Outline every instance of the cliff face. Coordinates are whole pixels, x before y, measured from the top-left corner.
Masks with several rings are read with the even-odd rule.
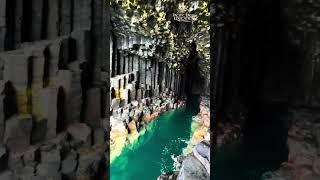
[[[62,0],[35,0],[31,1],[21,0],[0,0],[0,93],[0,134],[1,154],[0,179],[8,179],[19,177],[61,178],[61,176],[73,177],[92,178],[96,176],[99,168],[103,168],[100,163],[104,164],[105,136],[103,124],[107,124],[107,119],[103,120],[108,117],[107,104],[100,99],[108,96],[108,64],[106,60],[109,54],[108,47],[110,46],[109,39],[109,11],[104,1],[94,0]]]
[[[317,116],[316,110],[319,106],[319,88],[318,83],[319,77],[319,32],[315,29],[319,29],[319,2],[313,1],[272,1],[241,1],[237,3],[230,1],[223,2],[215,6],[216,12],[213,24],[216,28],[212,43],[218,45],[212,48],[214,54],[213,59],[216,64],[215,69],[213,96],[216,104],[217,121],[222,123],[221,127],[229,128],[235,125],[239,126],[237,131],[241,130],[243,134],[242,142],[252,149],[256,150],[260,147],[274,151],[288,149],[287,153],[283,154],[283,161],[292,161],[294,165],[290,164],[289,168],[295,174],[299,174],[295,178],[305,179],[318,178],[317,170],[309,170],[317,168],[318,156],[314,154],[315,150],[317,133],[313,131],[306,131],[306,128],[317,127],[317,120],[311,120],[310,114]],[[310,155],[305,167],[295,164],[307,155],[306,154]],[[287,175],[288,171],[282,171],[283,179],[294,178],[294,175]],[[300,116],[297,121],[297,115],[303,112],[310,115]],[[311,140],[304,143],[297,139],[302,138]],[[220,137],[219,141],[223,143],[224,139]]]

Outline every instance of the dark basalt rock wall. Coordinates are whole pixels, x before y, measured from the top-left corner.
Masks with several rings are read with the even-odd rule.
[[[293,105],[306,106],[317,106],[319,96],[318,75],[319,48],[319,34],[316,30],[319,25],[319,19],[318,2],[312,1],[305,2],[295,1],[284,1],[268,0],[266,1],[226,1],[214,5],[216,12],[213,22],[215,27],[213,39],[214,44],[212,61],[216,64],[215,72],[213,89],[218,121],[229,121],[243,124],[244,138],[253,145],[263,145],[271,147],[285,147],[288,127],[288,108]],[[239,122],[240,114],[245,114],[245,122]]]
[[[109,98],[109,43],[110,19],[109,4],[102,0],[0,0],[0,138],[0,179],[22,179],[26,178],[55,179],[105,179],[104,176],[108,174],[106,166],[108,156],[105,156],[107,135],[106,131],[108,122],[109,110],[107,110]]]

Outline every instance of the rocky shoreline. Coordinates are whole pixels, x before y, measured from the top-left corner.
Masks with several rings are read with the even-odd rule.
[[[193,179],[202,180],[210,180],[210,99],[203,97],[200,104],[200,111],[197,116],[193,117],[193,121],[191,126],[192,130],[192,134],[188,145],[186,149],[184,150],[183,155],[177,157],[175,161],[175,165],[176,169],[175,171],[160,175],[157,180],[195,180]]]
[[[127,105],[121,108],[117,108],[112,114],[110,118],[111,129],[110,136],[110,162],[120,155],[123,149],[127,144],[131,144],[135,142],[140,136],[144,134],[146,128],[149,124],[163,113],[172,110],[184,107],[184,100],[178,100],[174,93],[175,92],[168,91],[161,93],[159,97],[142,99],[141,101],[133,101]]]
[[[262,175],[262,180],[316,180],[320,179],[320,114],[315,108],[314,110],[306,108],[295,108],[291,110],[291,126],[288,133],[288,137],[287,141],[289,152],[288,157],[288,161],[282,163],[280,168],[276,171],[271,172],[267,172]]]

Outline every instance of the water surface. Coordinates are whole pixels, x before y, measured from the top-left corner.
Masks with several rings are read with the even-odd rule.
[[[169,112],[162,115],[150,124],[143,135],[133,144],[129,145],[123,150],[121,155],[111,162],[110,173],[111,180],[156,180],[158,176],[165,172],[169,172],[174,170],[174,160],[171,158],[182,154],[183,149],[187,147],[187,142],[190,138],[191,132],[191,125],[193,112],[185,109],[181,109]]]

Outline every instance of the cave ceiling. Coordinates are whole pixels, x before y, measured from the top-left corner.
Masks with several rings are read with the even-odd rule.
[[[179,0],[111,0],[112,14],[111,20],[113,25],[113,31],[122,36],[141,36],[148,40],[142,43],[149,52],[148,55],[162,59],[168,63],[170,67],[180,70],[185,66],[187,57],[189,53],[189,48],[192,41],[197,43],[197,49],[205,64],[209,69],[209,52],[210,36],[209,31],[210,27],[209,22],[210,13],[209,12],[208,1],[204,0],[187,0],[183,1]],[[188,14],[191,18],[190,22],[178,21],[173,18],[174,14]]]

